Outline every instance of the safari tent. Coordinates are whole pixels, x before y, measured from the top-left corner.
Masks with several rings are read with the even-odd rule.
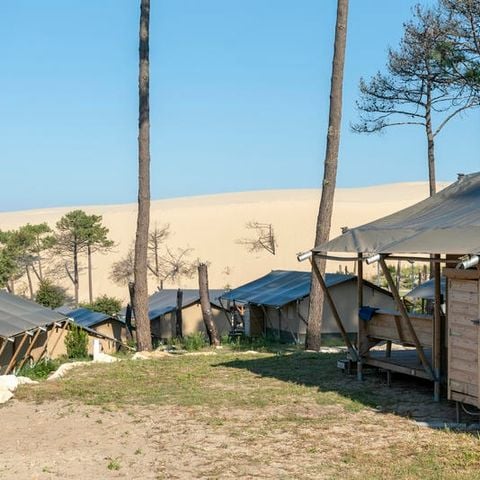
[[[119,318],[99,312],[95,312],[86,308],[80,308],[71,310],[69,307],[61,307],[55,311],[63,314],[88,331],[93,331],[101,335],[100,344],[104,353],[112,353],[117,352],[121,345],[126,343],[127,339],[127,335],[125,322]],[[93,353],[93,338],[89,343],[89,353]]]
[[[151,330],[153,338],[162,339],[168,339],[176,336],[177,302],[178,289],[164,289],[152,294],[149,298],[149,318],[151,322]],[[200,303],[200,295],[198,289],[185,289],[181,291],[182,300],[181,304],[182,328],[183,335],[187,335],[199,332],[206,333]],[[220,335],[229,334],[231,327],[228,314],[223,308],[218,299],[224,291],[211,289],[209,293],[210,300],[213,318]]]
[[[282,341],[299,343],[305,340],[311,280],[310,272],[277,270],[228,292],[219,297],[222,303],[233,302],[247,307],[244,314],[245,334],[249,336],[262,336],[267,335],[276,337]],[[356,292],[357,276],[335,273],[327,273],[325,280],[330,293],[337,303],[344,322],[346,332],[352,336],[356,336],[358,319],[356,301]],[[369,282],[364,281],[363,286],[363,294],[370,304],[383,308],[391,308],[393,304],[392,295],[387,291]],[[322,331],[324,335],[337,336],[340,332],[328,305],[324,310],[323,315]]]
[[[317,245],[311,252],[315,256],[336,260],[357,262],[359,275],[358,308],[362,314],[359,319],[358,340],[356,347],[345,337],[351,357],[357,364],[358,377],[362,377],[362,366],[368,365],[392,372],[398,372],[431,380],[434,384],[434,399],[439,400],[441,382],[447,383],[448,398],[480,407],[479,400],[480,371],[479,366],[479,272],[478,265],[480,250],[480,172],[468,175],[461,175],[457,181],[437,194],[401,211],[353,229],[325,244]],[[418,262],[431,262],[434,276],[434,307],[432,315],[411,314],[405,307],[387,266],[389,260],[412,260]],[[363,263],[378,262],[387,280],[395,301],[396,311],[374,311],[362,308],[369,305],[361,290]],[[441,309],[441,267],[447,280],[446,293],[446,316]],[[387,348],[382,352],[371,350],[374,346],[386,341]],[[313,262],[314,270],[324,290],[326,283]],[[391,349],[392,343],[406,347],[399,350]],[[341,315],[336,315],[337,324],[342,325]],[[335,307],[335,302],[327,296],[327,300]]]
[[[0,373],[5,374],[11,373],[15,369],[21,368],[27,361],[36,362],[45,357],[50,358],[56,358],[67,353],[64,342],[67,331],[73,325],[73,321],[63,314],[44,307],[32,301],[0,290]],[[93,345],[93,341],[96,337],[102,342],[106,340],[106,336],[87,327],[81,327],[88,333],[89,345]]]

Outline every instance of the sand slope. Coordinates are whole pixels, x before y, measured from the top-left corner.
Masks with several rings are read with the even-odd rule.
[[[210,287],[219,288],[229,285],[233,287],[262,275],[273,269],[308,269],[308,262],[298,264],[295,254],[313,246],[315,223],[320,195],[319,190],[282,190],[247,192],[161,200],[152,202],[151,216],[153,224],[170,223],[171,236],[167,241],[169,248],[192,248],[190,258],[210,262]],[[339,235],[342,226],[354,227],[404,208],[425,198],[428,194],[428,184],[423,183],[403,183],[351,189],[337,189],[331,237]],[[133,241],[136,217],[136,204],[79,207],[90,213],[103,215],[104,223],[110,230],[111,237],[117,244],[116,249],[107,255],[97,254],[94,259],[94,293],[115,295],[123,299],[127,297],[126,287],[115,285],[109,278],[112,263],[124,256]],[[267,252],[251,253],[236,240],[252,235],[244,226],[249,220],[273,224],[278,244],[278,250],[275,256]],[[53,227],[60,217],[75,207],[68,207],[4,213],[0,213],[0,230],[12,229],[24,224],[46,222]],[[166,287],[197,287],[197,278],[182,279],[178,286],[167,283]],[[81,276],[80,292],[83,299],[87,297],[86,271]],[[24,290],[27,286],[20,281],[17,290]],[[330,265],[330,269],[336,269],[338,265]],[[152,280],[151,291],[156,288]],[[65,286],[71,286],[65,281]]]

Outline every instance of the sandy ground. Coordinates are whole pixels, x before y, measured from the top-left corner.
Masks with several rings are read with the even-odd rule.
[[[308,262],[298,264],[295,254],[313,247],[314,230],[320,194],[318,190],[274,190],[171,199],[152,202],[151,225],[170,223],[171,237],[166,241],[170,249],[191,248],[190,260],[199,259],[210,262],[209,272],[210,286],[214,288],[234,287],[263,275],[274,269],[291,269],[304,270],[308,268]],[[337,189],[332,228],[332,237],[340,234],[343,226],[353,227],[402,209],[427,197],[429,188],[426,183],[403,183],[364,188],[348,189]],[[124,256],[133,242],[136,211],[136,205],[115,205],[80,207],[88,212],[102,215],[106,226],[110,229],[111,237],[116,243],[115,249],[107,255],[96,254],[94,260],[94,293],[115,295],[123,299],[127,298],[126,287],[114,285],[109,278],[112,264]],[[267,252],[250,253],[236,240],[252,237],[251,232],[244,227],[248,221],[272,223],[277,241],[277,254],[274,256]],[[27,223],[39,223],[45,221],[53,227],[62,215],[76,207],[0,213],[0,229],[11,229]],[[177,284],[166,284],[167,287],[197,288],[197,279],[183,279]],[[80,285],[81,297],[87,298],[86,270],[82,272]],[[26,281],[20,281],[16,291],[26,291]],[[328,269],[335,270],[338,265],[331,264]],[[149,288],[153,291],[156,285],[152,282]],[[65,285],[71,287],[65,279]]]
[[[220,410],[210,419],[207,409],[179,407],[135,407],[117,410],[60,402],[50,402],[38,405],[15,401],[0,409],[4,442],[0,459],[0,479],[97,479],[120,478],[136,479],[245,478],[286,479],[294,478],[315,479],[332,477],[351,454],[353,445],[357,445],[357,453],[386,451],[393,437],[397,443],[418,442],[419,446],[426,445],[432,432],[428,429],[415,426],[412,422],[392,415],[366,410],[355,415],[355,429],[351,424],[351,418],[340,407],[305,404],[250,410]],[[287,420],[293,416],[300,416],[306,421],[295,428]]]

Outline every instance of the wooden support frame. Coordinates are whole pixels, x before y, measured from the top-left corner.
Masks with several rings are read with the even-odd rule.
[[[440,401],[441,373],[442,367],[441,363],[442,353],[441,345],[442,333],[441,335],[442,327],[441,294],[441,269],[439,261],[440,255],[435,255],[434,258],[436,260],[433,267],[434,271],[434,311],[433,334],[433,370],[435,375],[434,388],[434,401],[438,402]]]
[[[45,350],[43,353],[47,352],[47,353],[50,357],[53,353],[59,341],[62,337],[63,333],[66,329],[68,325],[70,322],[69,320],[65,320],[63,325],[61,329],[60,328],[60,333],[53,346],[50,350],[49,352],[48,349],[48,337],[46,343]]]
[[[366,333],[366,328],[365,321],[361,319],[359,314],[360,310],[363,306],[364,301],[363,294],[363,256],[360,252],[358,256],[357,265],[357,304],[358,326],[357,349],[359,354],[359,358],[357,364],[357,379],[362,382],[363,378],[363,372],[362,355],[367,350],[368,340]]]
[[[42,330],[41,328],[38,328],[23,358],[18,367],[20,369],[21,369],[27,360]]]
[[[3,353],[5,349],[8,344],[9,343],[8,338],[3,338],[3,342],[1,347],[0,348],[0,358]]]
[[[20,343],[17,348],[16,348],[12,357],[5,371],[5,375],[9,374],[10,372],[13,368],[15,364],[17,358],[26,340],[29,336],[27,332],[25,332]]]
[[[400,314],[406,324],[423,367],[431,380],[437,380],[434,370],[426,357],[415,330],[412,324],[404,303],[401,298],[398,290],[385,262],[384,256],[380,256],[379,262],[392,294]]]
[[[358,361],[360,357],[359,356],[357,351],[353,345],[344,327],[344,326],[332,297],[315,261],[311,261],[313,271],[317,278],[332,312],[333,316],[340,331],[342,337],[350,353],[355,361]]]

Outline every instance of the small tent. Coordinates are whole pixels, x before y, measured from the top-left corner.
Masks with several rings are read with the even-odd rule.
[[[164,289],[156,292],[149,297],[149,308],[148,313],[151,324],[152,337],[159,339],[168,339],[176,336],[176,328],[177,296],[178,290],[174,289]],[[182,325],[183,335],[187,335],[199,332],[206,333],[200,303],[200,295],[198,289],[184,289],[182,292]],[[228,334],[231,328],[230,319],[228,313],[222,306],[219,301],[219,297],[225,291],[210,289],[209,294],[213,318],[220,335]]]
[[[259,336],[266,335],[276,337],[282,341],[301,343],[305,340],[311,280],[311,272],[276,270],[264,276],[232,290],[222,295],[220,299],[222,303],[231,302],[238,304],[243,304],[248,307],[244,315],[245,334],[249,336]],[[332,295],[338,302],[347,333],[355,337],[357,329],[356,287],[357,277],[353,275],[334,273],[327,273],[325,281]],[[370,305],[374,305],[378,308],[393,308],[393,299],[389,292],[369,282],[364,282],[364,295]],[[337,336],[339,332],[331,311],[328,304],[323,313],[322,334],[329,336]]]
[[[4,291],[0,291],[0,370],[4,375],[22,367],[27,361],[36,362],[43,358],[56,358],[66,354],[65,335],[74,322],[66,315],[42,306],[34,302]],[[93,345],[93,339],[97,338],[102,342],[116,340],[85,326],[81,327],[88,333],[89,345]]]
[[[61,307],[55,311],[62,313],[73,321],[74,323],[79,325],[88,331],[92,330],[103,337],[100,341],[102,349],[105,353],[112,353],[117,352],[121,345],[126,343],[127,339],[127,335],[125,322],[117,316],[111,316],[101,312],[95,312],[89,309],[85,308],[70,309],[69,307]],[[89,353],[93,353],[93,339],[89,344]]]

